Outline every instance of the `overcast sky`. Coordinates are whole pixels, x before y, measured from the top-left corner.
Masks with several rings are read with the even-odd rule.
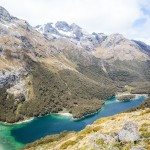
[[[102,32],[107,34],[116,33],[120,33],[129,38],[134,39],[141,40],[149,44],[150,44],[150,0],[0,0],[0,5],[6,8],[12,15],[17,17],[23,19],[27,20],[30,24],[34,26],[39,24],[43,24],[48,22],[65,21],[69,23],[75,23],[86,29],[87,31],[92,32]]]

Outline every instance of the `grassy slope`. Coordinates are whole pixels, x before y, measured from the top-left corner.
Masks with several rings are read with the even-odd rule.
[[[91,125],[86,127],[86,128],[79,132],[65,133],[58,135],[52,136],[48,136],[42,139],[30,144],[26,146],[25,150],[36,150],[40,149],[49,150],[61,150],[65,149],[70,150],[77,150],[75,149],[82,150],[92,150],[96,148],[99,149],[115,149],[124,150],[124,149],[128,150],[134,147],[142,147],[146,149],[150,149],[149,137],[150,139],[150,133],[149,129],[150,125],[148,118],[150,117],[150,109],[146,109],[142,110],[139,110],[135,112],[125,113],[123,113],[110,117],[103,118],[96,121]],[[140,135],[140,139],[138,141],[134,142],[121,142],[116,139],[109,139],[108,142],[99,136],[100,135],[102,134],[106,136],[113,137],[123,126],[127,121],[131,121],[138,125],[138,130]]]

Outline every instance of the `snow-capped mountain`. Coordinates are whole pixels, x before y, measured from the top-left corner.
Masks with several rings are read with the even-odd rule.
[[[68,39],[72,42],[79,46],[80,47],[82,47],[88,50],[90,50],[94,49],[94,47],[98,46],[107,36],[101,33],[93,33],[91,34],[86,31],[85,30],[74,23],[70,25],[67,22],[63,21],[59,21],[54,24],[53,23],[49,23],[42,25],[40,25],[36,26],[36,30],[40,32],[45,35],[48,39],[53,39],[64,38]]]
[[[55,23],[48,23],[43,25],[39,25],[35,27],[37,31],[38,31],[44,35],[47,39],[51,40],[63,38],[68,40],[78,46],[92,52],[96,57],[99,57],[105,59],[110,59],[110,58],[114,60],[119,59],[124,60],[122,59],[129,60],[138,59],[143,60],[147,60],[150,53],[150,46],[145,44],[145,43],[138,41],[130,40],[126,38],[122,35],[117,33],[109,35],[106,35],[102,33],[96,33],[94,32],[91,34],[79,26],[74,23],[70,25],[67,22],[63,21],[58,21]]]

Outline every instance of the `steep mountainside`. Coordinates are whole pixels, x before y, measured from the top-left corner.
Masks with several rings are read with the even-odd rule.
[[[149,55],[149,46],[141,46],[144,44],[135,44],[135,46],[127,56],[127,58],[135,58],[133,59],[122,59],[121,54],[111,61],[110,61],[101,55],[97,55],[99,46],[103,48],[107,55],[108,48],[106,48],[106,40],[111,37],[103,34],[88,34],[81,28],[75,24],[69,25],[64,22],[56,22],[55,27],[51,24],[47,24],[43,26],[38,26],[35,28],[31,26],[25,21],[12,16],[2,7],[0,7],[0,121],[14,122],[35,116],[40,116],[54,112],[56,113],[64,109],[73,114],[74,117],[80,117],[86,114],[94,112],[100,108],[106,98],[113,96],[118,91],[125,91],[125,85],[129,85],[134,88],[131,89],[139,92],[144,88],[139,88],[137,82],[141,85],[147,89],[146,93],[149,93],[150,70]],[[121,48],[121,53],[126,53],[127,49],[123,48],[119,45],[122,43],[118,44]],[[126,39],[125,45],[130,45],[130,42],[135,42]],[[141,92],[145,93],[145,90]]]
[[[113,34],[109,36],[100,44],[100,46],[96,48],[96,51],[94,51],[94,56],[99,57],[97,58],[107,59],[109,61],[113,61],[118,59],[123,61],[124,60],[137,60],[144,61],[149,60],[149,56],[148,55],[150,52],[150,47],[146,46],[146,44],[144,45],[143,46],[141,42],[132,41],[125,38],[122,35],[118,34]]]
[[[87,126],[86,128],[79,132],[63,133],[59,135],[48,136],[42,139],[30,144],[26,146],[25,150],[64,150],[62,149],[69,150],[104,150],[138,150],[149,150],[150,148],[150,124],[149,120],[150,116],[150,108],[146,108],[148,109],[140,110],[128,113],[123,113],[110,117],[103,118],[96,121],[91,125]]]

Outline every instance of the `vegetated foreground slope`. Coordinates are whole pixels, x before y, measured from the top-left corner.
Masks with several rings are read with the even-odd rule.
[[[43,115],[55,112],[56,113],[64,109],[73,114],[74,117],[80,117],[86,114],[94,112],[101,107],[105,99],[114,95],[119,90],[123,91],[125,85],[130,85],[130,89],[135,91],[143,89],[138,87],[139,81],[144,88],[146,84],[147,93],[149,93],[150,69],[148,50],[146,48],[146,53],[137,48],[133,51],[138,51],[138,55],[142,57],[135,57],[135,59],[129,59],[123,60],[118,58],[110,61],[106,59],[100,58],[94,53],[95,49],[87,49],[85,46],[88,42],[84,42],[84,46],[79,46],[76,42],[72,42],[69,37],[62,37],[51,39],[47,36],[39,32],[25,21],[11,16],[3,7],[0,7],[0,121],[13,122],[23,120],[30,117]],[[107,37],[102,36],[102,38],[95,46],[100,47],[101,43]],[[90,40],[89,39],[86,34],[86,40]],[[83,43],[83,37],[81,41],[79,42]],[[141,93],[145,93],[144,89]],[[136,55],[136,52],[131,55]]]
[[[48,136],[42,139],[30,144],[26,146],[25,150],[36,150],[40,149],[49,150],[64,150],[62,149],[69,150],[93,150],[103,149],[107,150],[111,149],[118,150],[123,150],[125,149],[130,150],[139,149],[143,149],[147,150],[150,149],[150,140],[149,142],[150,134],[150,124],[149,120],[150,116],[150,108],[144,108],[142,111],[142,109],[128,113],[123,113],[109,117],[102,118],[96,121],[91,125],[87,126],[86,128],[79,132],[73,132],[63,133],[59,135]]]

